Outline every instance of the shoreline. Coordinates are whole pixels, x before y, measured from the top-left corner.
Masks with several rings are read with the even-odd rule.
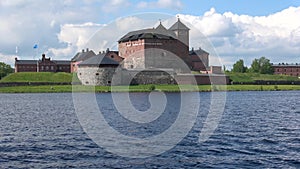
[[[77,93],[84,92],[104,93],[117,92],[150,92],[154,91],[161,92],[207,92],[224,91],[228,92],[233,91],[295,91],[300,90],[300,85],[200,85],[196,86],[188,85],[181,85],[181,91],[177,85],[147,85],[125,86],[116,86],[112,87],[108,86],[93,86],[71,85],[42,85],[40,86],[20,86],[0,87],[0,93],[66,93],[79,92]]]

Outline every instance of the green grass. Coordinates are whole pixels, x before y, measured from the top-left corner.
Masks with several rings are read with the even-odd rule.
[[[108,92],[112,91],[119,92],[149,92],[153,91],[152,85],[141,85],[129,86],[129,90],[127,86],[114,86],[112,90],[110,86],[99,86],[93,87],[95,86],[69,85],[44,85],[42,86],[26,86],[4,87],[0,87],[0,93],[60,93],[69,92],[67,93],[76,92]],[[181,91],[177,85],[155,85],[154,91],[170,92],[189,91],[197,91],[201,92],[216,91],[264,91],[287,90],[300,90],[300,85],[201,85],[197,86],[185,85],[181,86]]]
[[[283,91],[290,90],[300,90],[300,85],[228,85],[227,87],[227,91],[268,91],[285,90]]]
[[[57,83],[64,82],[68,82],[68,83],[72,82],[73,74],[71,73],[67,73],[61,72],[57,73],[45,72],[21,72],[17,73],[12,73],[0,80],[0,82],[47,82],[52,83],[56,82]]]
[[[267,74],[251,73],[237,73],[229,72],[225,74],[228,75],[233,82],[254,82],[256,80],[274,81],[299,81],[300,79],[296,77],[285,75],[271,75]]]

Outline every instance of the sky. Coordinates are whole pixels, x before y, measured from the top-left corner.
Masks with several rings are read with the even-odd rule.
[[[87,47],[88,42],[96,37],[100,37],[97,50],[103,50],[107,47],[116,48],[118,38],[127,32],[145,27],[154,26],[160,18],[167,28],[170,24],[170,19],[178,17],[186,24],[192,27],[190,47],[196,48],[200,47],[210,53],[212,60],[210,64],[214,64],[214,60],[217,56],[222,64],[230,68],[238,59],[243,59],[248,67],[254,58],[264,56],[268,58],[274,63],[300,63],[300,1],[292,0],[212,0],[152,0],[148,1],[128,0],[67,0],[63,1],[51,0],[46,1],[40,0],[0,0],[0,61],[13,65],[15,56],[21,59],[38,59],[44,53],[53,59],[70,59],[80,50]],[[204,45],[202,34],[211,46]],[[146,22],[149,16],[154,22]],[[36,43],[39,48],[32,48]]]

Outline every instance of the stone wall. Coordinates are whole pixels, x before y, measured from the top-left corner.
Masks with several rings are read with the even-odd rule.
[[[78,67],[78,72],[77,74],[80,81],[85,85],[95,85],[93,86],[100,85],[102,86],[111,85],[112,78],[114,74],[115,70],[115,68],[113,67],[93,67],[86,66],[82,67]]]
[[[96,67],[79,67],[78,72],[78,77],[83,85],[103,85],[101,86],[110,85],[127,85],[150,84],[191,84],[200,85],[207,84],[205,85],[218,84],[229,84],[229,77],[221,74],[202,74],[198,75],[188,74],[182,74],[176,75],[175,71],[171,69],[142,69],[140,70],[136,69],[130,70],[122,69],[118,69],[111,67],[104,67],[100,68]]]
[[[175,78],[178,84],[194,84],[196,83],[198,85],[210,85],[214,84],[217,85],[221,85],[230,84],[229,77],[225,75],[219,74],[201,74],[197,75],[187,74],[184,74],[180,75],[176,75]]]

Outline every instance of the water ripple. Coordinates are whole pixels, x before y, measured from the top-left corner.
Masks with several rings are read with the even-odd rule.
[[[218,128],[208,141],[198,144],[198,137],[209,108],[210,93],[200,93],[201,99],[201,107],[197,121],[192,130],[175,148],[155,157],[140,159],[132,159],[120,157],[105,151],[105,149],[100,147],[93,142],[82,129],[75,114],[71,94],[0,94],[0,168],[300,168],[300,110],[299,91],[288,92],[279,91],[275,92],[228,92],[226,108]],[[99,103],[103,98],[107,104],[102,105],[106,119],[120,132],[126,132],[142,138],[157,134],[169,127],[176,117],[176,108],[170,106],[167,112],[160,119],[149,125],[127,124],[127,121],[121,118],[112,106],[110,94],[97,94]],[[138,109],[146,110],[149,106],[144,93],[133,93],[130,97]],[[167,95],[172,101],[172,105],[177,105],[180,100],[176,99],[176,94]],[[141,103],[141,108],[137,106]]]

